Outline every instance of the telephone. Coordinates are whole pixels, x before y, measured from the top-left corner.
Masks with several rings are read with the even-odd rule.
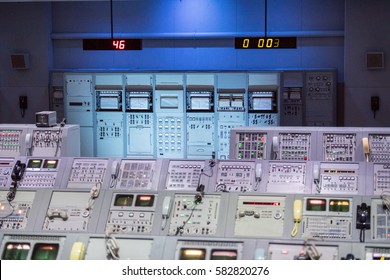
[[[369,160],[370,150],[368,138],[367,137],[363,137],[362,140],[363,150],[367,163]]]
[[[168,218],[169,218],[171,209],[172,207],[171,198],[170,196],[166,196],[163,201],[162,212],[163,223],[162,224],[161,230],[164,230],[166,226]]]
[[[258,185],[262,179],[262,164],[260,163],[256,163],[255,168],[255,177],[256,183],[254,189],[254,191],[257,191],[258,187]]]
[[[25,137],[25,142],[26,152],[26,156],[28,156],[32,155],[31,149],[32,147],[32,137],[31,133],[27,133]]]
[[[278,154],[279,150],[279,141],[278,136],[273,136],[272,141],[272,145],[273,159],[277,159]]]
[[[72,260],[83,260],[85,255],[85,247],[84,243],[80,242],[75,242],[73,245],[71,250],[69,259]]]
[[[313,167],[313,180],[316,187],[317,192],[319,193],[321,192],[320,179],[319,181],[320,177],[320,170],[319,165],[315,164]]]
[[[302,200],[295,200],[294,202],[293,211],[293,215],[294,225],[293,229],[291,233],[291,236],[294,237],[297,235],[298,231],[298,226],[302,219]]]
[[[120,166],[118,161],[114,161],[112,164],[111,169],[111,178],[109,186],[111,188],[115,187],[119,172]]]
[[[356,228],[361,230],[360,233],[360,242],[364,242],[365,240],[365,231],[366,229],[370,229],[370,206],[366,206],[368,205],[365,203],[361,203],[363,204],[357,206],[356,223]]]
[[[26,166],[26,164],[21,162],[20,160],[17,160],[11,174],[11,177],[13,181],[20,181],[22,179]]]

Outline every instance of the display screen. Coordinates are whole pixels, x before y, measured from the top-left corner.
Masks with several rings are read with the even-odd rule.
[[[5,247],[2,257],[3,260],[26,260],[31,247],[29,243],[7,243]]]
[[[27,168],[40,168],[42,163],[42,160],[40,159],[30,159],[28,162]]]
[[[145,110],[149,109],[149,98],[147,97],[130,97],[130,109],[137,110]]]
[[[117,96],[112,96],[114,97],[101,97],[100,102],[100,109],[116,109],[120,108],[120,106],[119,101]]]
[[[43,166],[43,168],[52,169],[53,169],[57,168],[58,162],[58,160],[45,160]]]
[[[132,206],[134,196],[133,195],[119,194],[115,196],[114,206]]]
[[[204,249],[193,249],[187,248],[189,249],[182,248],[180,252],[180,260],[205,260],[206,254],[206,250]]]
[[[213,260],[237,260],[237,251],[233,250],[212,250],[210,259]]]
[[[279,206],[282,204],[279,202],[272,202],[256,201],[247,201],[243,202],[243,205],[251,205],[268,206]]]
[[[210,99],[207,97],[192,97],[191,100],[191,109],[194,110],[209,110],[210,108]]]
[[[334,212],[349,212],[350,210],[350,201],[348,200],[341,200],[331,199],[329,202],[329,211]]]
[[[252,100],[253,108],[251,109],[256,110],[264,110],[269,111],[273,110],[273,100],[270,96],[270,98],[266,98],[262,97],[263,98],[253,98]]]
[[[293,49],[297,47],[297,41],[296,37],[235,37],[235,48],[238,49]]]
[[[176,96],[161,96],[160,101],[160,108],[170,108],[174,109],[178,108],[178,97]]]
[[[326,200],[324,199],[307,199],[306,208],[307,211],[326,211]]]
[[[140,207],[152,207],[154,202],[154,195],[138,195],[136,198],[135,206]]]
[[[140,39],[83,39],[83,50],[142,50],[142,40]]]
[[[34,247],[33,253],[31,259],[34,260],[56,260],[57,258],[58,253],[59,249],[59,245],[57,244],[36,244]]]

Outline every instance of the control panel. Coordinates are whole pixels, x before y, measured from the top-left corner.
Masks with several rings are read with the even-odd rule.
[[[264,237],[281,237],[283,234],[284,219],[285,211],[285,197],[279,196],[250,196],[238,195],[237,206],[235,218],[234,235],[237,236]]]
[[[319,168],[317,164],[314,167],[314,180],[318,192],[324,194],[358,194],[359,188],[359,163],[339,163],[341,164],[333,163],[321,163]],[[316,178],[318,173],[319,175],[319,182]]]
[[[283,125],[297,126],[301,126],[303,122],[303,103],[304,105],[303,98],[303,88],[298,86],[294,87],[283,87],[283,90],[281,98],[281,107],[280,124]]]
[[[267,186],[267,192],[282,193],[304,193],[305,189],[307,173],[306,169],[306,163],[296,162],[286,162],[271,161],[269,164],[269,170]]]
[[[165,188],[168,190],[190,190],[195,191],[201,182],[201,178],[205,165],[205,161],[199,161],[193,160],[189,161],[171,160],[170,159],[169,163]]]
[[[390,164],[384,164],[377,163],[373,164],[373,181],[374,195],[378,195],[382,194],[383,191],[390,191]]]
[[[368,138],[369,160],[370,162],[379,163],[388,163],[390,160],[390,134],[369,134]]]
[[[311,146],[311,133],[297,133],[291,132],[293,133],[280,133],[275,143],[273,141],[273,151],[276,159],[281,160],[286,160],[305,161],[310,160]]]
[[[120,167],[118,166],[118,162],[113,161],[112,168],[111,177],[118,178],[115,180],[116,184],[111,184],[110,187],[114,187],[122,189],[135,190],[151,190],[157,188],[159,172],[158,172],[161,167],[156,160],[146,160],[148,159],[140,160],[123,159],[120,163]]]
[[[90,188],[99,183],[103,183],[107,169],[108,163],[108,159],[86,158],[75,158],[73,160],[67,185],[67,188]]]
[[[312,242],[308,242],[303,244],[294,244],[270,243],[268,250],[268,260],[319,260],[339,260],[339,251],[337,246],[325,245],[316,245]]]
[[[12,129],[0,129],[0,156],[19,156],[21,152],[22,130]]]
[[[215,191],[220,192],[247,192],[256,191],[258,187],[257,180],[255,179],[255,175],[259,175],[255,170],[256,166],[255,162],[229,161],[219,161],[218,165],[217,182],[215,187]]]
[[[113,234],[150,234],[152,230],[152,227],[155,214],[156,195],[152,194],[144,194],[122,193],[114,193],[113,196],[105,230]]]
[[[353,206],[351,198],[313,197],[305,197],[304,202],[302,215],[303,217],[302,222],[303,232],[303,236],[307,236],[316,239],[348,240],[352,238],[352,208]]]
[[[187,158],[210,158],[214,151],[214,134],[215,136],[214,130],[215,126],[214,125],[214,113],[202,113],[187,113]]]
[[[220,159],[229,159],[230,134],[230,130],[235,127],[243,126],[246,124],[245,111],[246,111],[245,104],[245,89],[218,89],[217,111],[218,117],[217,137],[218,157]]]
[[[378,240],[386,241],[390,240],[390,215],[389,204],[384,202],[384,200],[389,201],[389,195],[387,194],[385,199],[371,199],[371,220],[373,227],[371,230],[371,234],[372,240]]]
[[[96,148],[97,149],[96,154],[98,156],[113,156],[111,157],[117,156],[122,157],[124,154],[123,131],[123,124],[122,113],[114,112],[96,112],[96,119],[97,123],[96,127],[97,131]]]
[[[207,194],[202,197],[201,201],[197,200],[194,194],[175,194],[172,209],[172,214],[169,229],[169,235],[177,235],[182,236],[186,235],[193,236],[212,236],[216,235],[218,227],[218,223],[220,212],[220,205],[221,199],[220,195],[212,195]]]
[[[356,161],[356,133],[323,133],[323,141],[322,145],[323,149],[323,161]]]
[[[277,92],[277,87],[253,86],[249,86],[248,93],[248,126],[275,126],[279,125],[278,105]]]
[[[10,185],[9,180],[11,177],[11,172],[13,168],[14,164],[14,158],[0,158],[0,188],[7,187]]]
[[[60,163],[62,163],[62,159],[50,158],[35,158],[28,158],[26,168],[24,175],[19,184],[20,187],[29,188],[52,188],[61,186],[61,179],[62,179],[59,175]]]
[[[230,152],[232,159],[257,159],[261,160],[267,158],[266,150],[266,146],[267,134],[264,132],[241,132],[233,134],[232,135],[231,143],[235,143],[231,147]]]
[[[3,232],[3,230],[26,230],[27,224],[30,217],[30,213],[32,208],[35,196],[35,192],[31,191],[22,191],[18,190],[15,197],[12,201],[8,201],[7,197],[8,191],[0,191],[0,228]]]
[[[76,231],[83,232],[87,231],[90,220],[91,213],[93,209],[95,199],[99,196],[99,188],[93,189],[89,192],[66,192],[54,191],[52,194],[49,206],[47,210],[43,226],[43,231]]]
[[[305,96],[305,121],[304,125],[309,126],[336,126],[336,78],[336,73],[333,71],[306,71]]]

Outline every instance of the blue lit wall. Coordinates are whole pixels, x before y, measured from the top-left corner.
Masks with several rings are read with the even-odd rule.
[[[91,3],[87,2],[53,3],[53,26],[54,50],[53,54],[54,62],[53,67],[59,69],[81,69],[170,70],[231,70],[311,68],[337,68],[343,74],[344,37],[344,3],[338,0],[324,1],[296,0],[291,1],[277,0],[268,1],[267,30],[268,35],[285,35],[298,36],[298,48],[290,50],[235,50],[233,36],[264,35],[265,27],[264,0],[179,0],[149,1],[114,1],[113,9],[114,21],[114,34],[118,36],[138,36],[145,39],[143,51],[123,52],[99,51],[98,52],[82,51],[80,36],[110,36],[110,2]]]

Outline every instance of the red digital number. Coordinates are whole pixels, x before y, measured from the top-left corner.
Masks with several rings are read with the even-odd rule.
[[[124,50],[125,48],[125,40],[113,40],[112,43],[113,47],[118,50]]]

